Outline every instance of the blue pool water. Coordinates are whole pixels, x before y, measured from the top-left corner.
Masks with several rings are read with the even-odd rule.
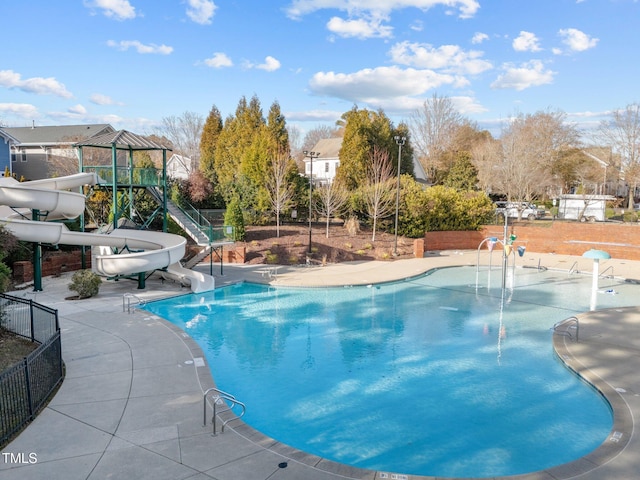
[[[447,477],[485,477],[532,472],[574,460],[599,447],[613,426],[609,404],[594,390],[568,371],[553,353],[550,328],[555,322],[589,309],[591,278],[519,268],[510,274],[503,292],[499,271],[481,271],[476,283],[476,268],[460,267],[435,270],[407,281],[360,287],[320,288],[277,288],[253,284],[240,284],[197,295],[190,295],[150,303],[145,308],[183,328],[203,348],[218,388],[231,393],[247,405],[246,422],[270,437],[299,449],[345,464],[376,470]],[[602,279],[597,308],[633,305],[637,287]]]

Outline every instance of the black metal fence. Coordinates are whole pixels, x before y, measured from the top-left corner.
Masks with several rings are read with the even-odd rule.
[[[64,376],[59,325],[57,310],[45,306],[29,300],[0,293],[0,327],[40,345],[21,361],[0,373],[0,447],[6,444],[11,437],[33,419],[53,392],[62,381]]]

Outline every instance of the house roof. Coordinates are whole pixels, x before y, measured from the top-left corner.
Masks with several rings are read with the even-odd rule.
[[[87,147],[110,148],[114,147],[119,150],[171,150],[170,148],[154,142],[146,138],[126,130],[119,130],[121,131],[107,133],[76,143],[75,146],[80,147]]]
[[[317,142],[312,151],[321,153],[317,159],[339,159],[339,154],[343,141],[343,137],[336,137],[334,138],[322,139]]]
[[[16,138],[7,132],[2,128],[0,128],[0,137],[4,139],[4,143],[14,144],[18,144],[19,142]]]
[[[55,145],[72,144],[77,141],[89,138],[108,132],[113,132],[114,130],[112,126],[108,124],[86,124],[82,125],[50,126],[14,127],[7,127],[2,129],[17,140],[17,142],[24,146],[37,145],[37,146],[48,145]]]

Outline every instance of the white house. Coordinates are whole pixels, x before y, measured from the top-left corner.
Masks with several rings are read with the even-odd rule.
[[[331,183],[335,177],[337,169],[340,163],[339,154],[343,139],[342,137],[335,138],[323,139],[317,142],[311,151],[321,155],[313,158],[313,180],[315,184],[321,183]],[[309,177],[311,173],[311,158],[308,156],[304,158],[305,172],[305,176]]]
[[[331,183],[335,177],[340,163],[339,153],[342,145],[343,139],[341,136],[336,138],[322,139],[312,148],[311,152],[320,153],[318,157],[313,157],[313,180],[315,184]],[[420,162],[414,157],[413,159],[414,173],[416,180],[421,183],[427,183],[427,176]],[[311,161],[308,155],[304,160],[305,176],[309,177],[311,172]]]
[[[167,176],[171,178],[178,179],[187,180],[192,170],[192,162],[190,158],[177,154],[173,154],[167,162],[166,170]]]

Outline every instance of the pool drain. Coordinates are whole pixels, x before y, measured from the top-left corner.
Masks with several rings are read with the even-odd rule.
[[[278,464],[278,467],[282,469],[287,468],[288,464],[287,462],[282,462]]]

